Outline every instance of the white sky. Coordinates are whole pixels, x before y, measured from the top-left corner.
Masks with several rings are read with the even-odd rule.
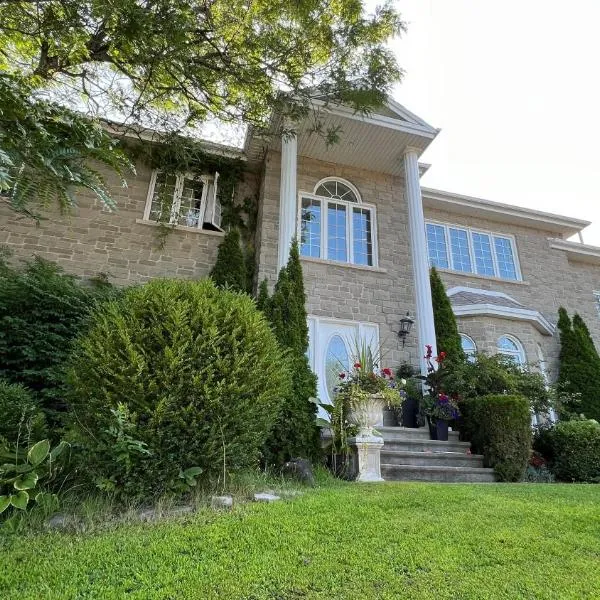
[[[421,182],[426,186],[585,219],[594,222],[583,234],[585,243],[600,245],[600,81],[600,0],[401,0],[397,0],[399,9],[408,25],[408,33],[392,44],[407,75],[392,96],[441,131],[421,160],[433,164]]]

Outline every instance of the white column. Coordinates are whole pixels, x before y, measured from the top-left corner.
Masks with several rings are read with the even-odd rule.
[[[291,244],[296,232],[296,208],[297,186],[297,139],[295,135],[284,135],[282,139],[281,164],[280,193],[279,218],[278,259],[278,271],[287,264]]]
[[[418,338],[421,373],[426,376],[427,370],[426,362],[423,358],[426,344],[431,344],[433,352],[433,357],[437,356],[437,352],[430,282],[428,257],[423,209],[418,164],[418,153],[413,147],[405,149],[404,158],[405,186],[405,195],[408,203],[409,231],[415,284],[416,306],[416,323],[418,331]]]

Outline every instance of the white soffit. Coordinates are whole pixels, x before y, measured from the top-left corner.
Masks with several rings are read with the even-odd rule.
[[[423,203],[425,208],[435,209],[499,222],[531,227],[567,236],[573,235],[590,225],[589,221],[544,212],[511,205],[424,187],[422,189]]]
[[[550,248],[564,251],[567,255],[568,259],[575,262],[582,262],[592,264],[600,264],[600,247],[593,246],[576,242],[568,241],[560,239],[549,238],[549,242]]]

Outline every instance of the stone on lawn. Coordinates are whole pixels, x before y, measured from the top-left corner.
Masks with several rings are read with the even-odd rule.
[[[302,458],[294,458],[285,463],[282,470],[284,474],[295,478],[306,485],[313,486],[315,485],[315,480],[311,463],[307,460]]]
[[[211,505],[213,509],[231,509],[233,505],[233,500],[232,496],[224,495],[226,496],[212,496],[211,501]]]
[[[277,501],[281,499],[280,496],[270,493],[264,492],[262,493],[256,493],[254,496],[254,501],[259,502],[268,502],[266,503]]]

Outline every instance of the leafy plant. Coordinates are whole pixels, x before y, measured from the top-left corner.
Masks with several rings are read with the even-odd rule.
[[[553,459],[551,463],[551,469],[558,479],[565,481],[591,482],[600,483],[600,424],[594,420],[559,421],[551,431],[550,436],[553,453]]]
[[[11,444],[22,445],[30,445],[44,438],[47,432],[46,421],[39,404],[25,387],[19,384],[12,384],[0,378],[0,414],[2,418],[0,422],[0,439]]]
[[[40,480],[48,481],[56,474],[57,466],[56,461],[68,445],[63,441],[52,449],[49,440],[41,440],[28,449],[17,446],[0,445],[0,460],[11,461],[0,465],[0,513],[4,512],[11,506],[18,510],[26,510],[32,498],[39,503],[45,503],[49,501],[45,492],[39,491]]]
[[[122,423],[123,433],[116,431],[125,446],[121,464],[126,466],[128,487],[122,492],[135,497],[149,496],[177,490],[195,476],[186,469],[200,467],[203,477],[221,476],[225,454],[229,471],[257,465],[262,448],[276,418],[282,398],[287,396],[290,383],[289,365],[268,324],[249,296],[217,288],[212,281],[155,280],[145,285],[129,289],[122,298],[105,304],[93,315],[88,332],[78,340],[71,364],[73,427],[80,442],[99,458],[92,477],[109,480],[120,463],[109,445],[97,446],[97,435],[114,425],[114,412],[120,404],[127,407],[129,418]],[[149,454],[132,445],[132,439],[143,443]]]

